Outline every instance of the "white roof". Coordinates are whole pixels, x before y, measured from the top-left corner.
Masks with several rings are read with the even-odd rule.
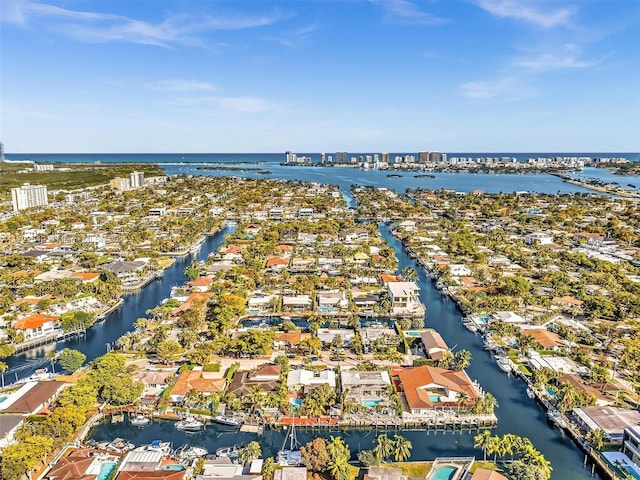
[[[314,385],[327,384],[335,389],[336,383],[335,372],[331,370],[314,371],[303,369],[294,369],[289,372],[287,379],[287,387],[291,387],[299,385]]]
[[[401,296],[411,295],[420,290],[416,282],[389,282],[388,285],[389,290],[394,297]]]

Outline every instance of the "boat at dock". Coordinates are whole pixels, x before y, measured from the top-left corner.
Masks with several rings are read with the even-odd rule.
[[[208,450],[200,447],[192,446],[185,444],[174,451],[175,456],[181,460],[185,460],[204,457],[209,454]]]
[[[561,429],[563,429],[567,427],[566,423],[560,411],[554,409],[552,410],[550,409],[547,413],[547,418],[549,422],[555,425]]]
[[[276,460],[279,466],[298,466],[303,464],[302,460],[300,446],[299,442],[298,442],[295,430],[295,416],[294,420],[289,428],[281,449],[277,454]]]
[[[240,419],[235,418],[226,416],[218,416],[211,419],[215,423],[228,426],[238,427],[242,424],[242,420]]]
[[[239,456],[241,450],[244,448],[244,444],[233,444],[235,445],[224,447],[218,448],[215,453],[217,457],[235,457]]]
[[[526,391],[528,398],[533,399],[535,398],[535,394],[533,390],[529,386]]]
[[[496,356],[496,362],[499,368],[506,373],[511,373],[512,371],[512,367],[510,362],[508,358],[506,357],[500,356]]]
[[[146,427],[152,423],[152,419],[149,417],[145,415],[141,414],[138,414],[130,418],[130,424],[133,426],[140,428]]]
[[[175,423],[175,428],[182,431],[189,432],[197,432],[203,430],[205,426],[204,422],[201,421],[192,416],[188,416]]]

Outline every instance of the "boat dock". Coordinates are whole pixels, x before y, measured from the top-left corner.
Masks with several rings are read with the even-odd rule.
[[[26,341],[15,345],[15,353],[19,353],[36,347],[50,343],[54,343],[68,338],[86,336],[86,329],[77,329],[66,332],[54,332],[45,336]]]

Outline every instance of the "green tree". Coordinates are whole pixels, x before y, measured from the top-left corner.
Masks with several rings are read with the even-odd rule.
[[[329,454],[329,462],[327,466],[327,472],[331,474],[335,480],[347,480],[349,476],[349,466],[348,462],[351,456],[349,448],[341,437],[335,437],[331,436],[330,440],[327,444],[327,450]]]
[[[486,461],[487,450],[490,445],[491,433],[489,430],[485,430],[474,437],[474,448],[480,448],[483,452],[483,461]]]
[[[603,449],[606,437],[606,433],[602,429],[598,428],[588,432],[586,438],[590,445],[595,449],[599,451]]]
[[[262,453],[261,448],[259,443],[255,441],[252,441],[244,448],[240,451],[239,460],[244,464],[251,463],[255,458],[259,458]]]
[[[330,457],[327,448],[327,442],[325,438],[318,437],[309,442],[301,448],[301,457],[304,465],[312,472],[324,472],[328,467]]]
[[[160,343],[156,347],[156,356],[159,361],[164,364],[169,364],[177,360],[184,354],[184,350],[179,343],[173,340],[168,340]]]
[[[262,473],[263,480],[273,480],[273,477],[275,469],[274,461],[273,457],[270,457],[266,458],[263,464]]]
[[[395,434],[393,440],[393,447],[394,449],[393,453],[394,459],[398,462],[402,462],[408,459],[411,455],[412,443],[406,438],[400,435]]]
[[[86,359],[86,355],[76,350],[65,348],[58,356],[58,362],[63,369],[68,372],[74,372],[80,368]]]
[[[394,443],[386,434],[382,434],[377,436],[375,443],[375,446],[373,450],[379,461],[384,461],[390,457],[394,451]]]
[[[31,436],[15,444],[10,445],[3,450],[0,465],[1,477],[5,480],[19,480],[40,464],[51,450],[53,446],[53,439],[43,436]]]

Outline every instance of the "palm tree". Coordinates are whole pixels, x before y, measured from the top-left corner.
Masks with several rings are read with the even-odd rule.
[[[602,429],[598,428],[590,431],[587,435],[587,440],[592,447],[597,450],[601,450],[604,446],[605,438],[606,434]]]
[[[250,463],[254,459],[260,457],[262,453],[261,448],[259,443],[255,441],[252,441],[244,448],[240,451],[239,460],[244,464]]]
[[[4,362],[0,361],[0,373],[2,381],[2,386],[3,390],[5,386],[4,374],[7,369],[8,369],[8,365]]]
[[[474,436],[474,448],[480,448],[483,452],[483,460],[486,461],[488,447],[491,445],[491,432],[488,430],[486,430]]]
[[[330,458],[328,465],[328,472],[332,475],[335,480],[347,480],[349,476],[349,468],[348,459],[343,456],[338,456],[335,458]]]
[[[397,462],[401,462],[408,459],[411,454],[412,444],[409,440],[402,436],[396,434],[393,441],[394,449],[393,453],[394,457]]]
[[[393,453],[394,449],[394,444],[392,440],[388,438],[387,434],[382,434],[377,436],[376,441],[376,445],[373,450],[374,454],[375,454],[379,461],[381,461],[389,457]]]
[[[55,373],[55,361],[58,355],[58,352],[54,350],[55,351],[50,351],[45,354],[45,357],[50,360],[52,371],[52,373]]]

